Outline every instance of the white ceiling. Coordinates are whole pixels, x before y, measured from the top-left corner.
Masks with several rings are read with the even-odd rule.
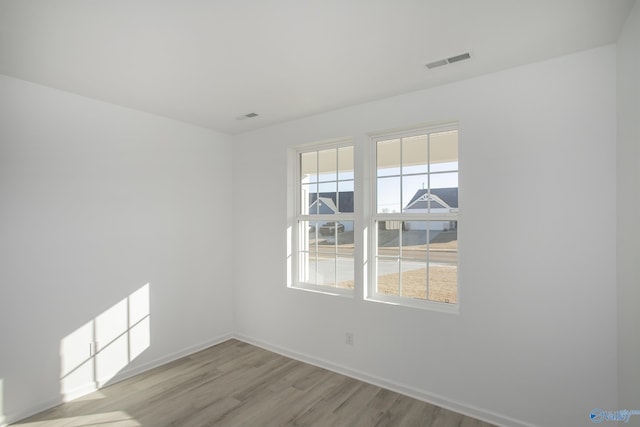
[[[433,86],[615,42],[634,0],[107,0],[0,0],[0,73],[90,97],[234,134],[308,115]],[[472,50],[473,59],[427,71],[424,63]],[[253,112],[260,116],[240,121],[235,118]]]

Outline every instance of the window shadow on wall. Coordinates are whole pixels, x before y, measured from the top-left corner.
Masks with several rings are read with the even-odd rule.
[[[60,395],[63,402],[74,401],[61,406],[55,407],[12,424],[18,426],[36,426],[47,425],[54,420],[63,420],[64,425],[86,426],[91,425],[110,425],[143,426],[133,416],[116,408],[104,408],[90,404],[90,400],[102,399],[104,391],[98,391],[147,349],[151,345],[150,330],[150,284],[147,283],[60,340]],[[3,382],[0,378],[0,425],[2,425],[2,388]]]
[[[70,400],[102,387],[125,367],[144,352],[150,345],[150,323],[149,282],[105,311],[63,338],[60,343],[60,356],[61,364],[60,391],[64,401]]]

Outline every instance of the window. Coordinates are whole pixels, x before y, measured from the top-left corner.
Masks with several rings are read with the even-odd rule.
[[[390,134],[375,135],[369,145],[363,139],[360,155],[371,160],[371,168],[358,169],[367,162],[354,162],[354,144],[349,140],[307,146],[289,152],[289,197],[288,201],[290,244],[287,252],[289,269],[288,286],[333,294],[353,296],[358,289],[368,301],[383,302],[453,312],[458,311],[458,234],[459,214],[458,191],[458,124],[448,124]],[[354,240],[356,221],[360,234]],[[367,205],[356,207],[357,200]],[[364,283],[355,283],[357,278]]]
[[[354,149],[350,140],[339,143],[304,149],[296,152],[295,204],[294,259],[294,279],[293,286],[338,293],[353,294],[354,282]]]
[[[452,126],[426,129],[373,138],[374,152],[373,201],[370,231],[372,269],[368,289],[368,299],[411,305],[423,305],[433,303],[456,304],[458,300],[457,274],[458,250],[458,130]]]

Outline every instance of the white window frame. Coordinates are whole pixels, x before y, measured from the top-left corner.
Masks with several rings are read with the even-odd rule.
[[[369,262],[368,277],[369,279],[365,287],[365,300],[376,302],[451,313],[459,313],[460,301],[460,285],[459,274],[457,274],[457,303],[446,303],[407,297],[389,295],[377,292],[377,258],[378,254],[377,225],[379,221],[458,221],[458,241],[460,241],[459,210],[454,213],[377,213],[377,142],[387,140],[457,130],[459,139],[459,125],[457,121],[449,123],[384,133],[370,134],[371,141],[370,146],[371,151],[369,176],[371,185],[370,190],[370,200],[368,224],[369,231],[368,236],[369,244],[367,249]],[[458,252],[457,263],[459,272],[460,261]],[[458,165],[458,174],[461,169]]]
[[[301,146],[291,150],[290,164],[294,163],[290,170],[294,173],[290,180],[289,192],[293,191],[292,203],[289,207],[290,214],[289,229],[289,246],[287,255],[291,262],[289,273],[288,287],[334,295],[350,297],[354,297],[356,288],[355,277],[355,261],[358,247],[354,245],[354,288],[341,288],[334,286],[316,284],[299,281],[301,274],[300,270],[301,262],[300,257],[301,247],[300,221],[319,222],[327,222],[334,221],[338,222],[351,221],[355,228],[356,208],[356,194],[357,190],[355,164],[356,149],[352,139],[341,139],[328,142],[317,143]],[[302,204],[301,195],[301,184],[300,180],[301,170],[300,158],[303,153],[333,149],[339,149],[345,147],[352,147],[354,162],[354,213],[320,214],[302,214],[301,209]]]

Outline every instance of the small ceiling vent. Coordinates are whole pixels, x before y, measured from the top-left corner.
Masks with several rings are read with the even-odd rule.
[[[447,58],[434,61],[426,64],[427,69],[431,69],[461,61],[466,60],[471,58],[471,53],[469,52],[464,53]]]
[[[236,117],[236,120],[245,120],[245,119],[257,117],[259,114],[253,112],[242,116]]]

